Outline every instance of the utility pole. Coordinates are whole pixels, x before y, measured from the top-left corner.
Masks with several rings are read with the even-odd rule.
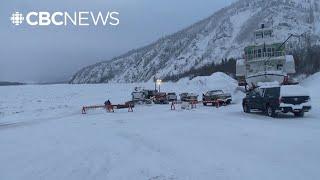
[[[157,89],[157,82],[156,77],[155,75],[153,79],[155,87],[155,92]]]

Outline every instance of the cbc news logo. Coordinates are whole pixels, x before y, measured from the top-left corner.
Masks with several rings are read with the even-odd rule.
[[[46,12],[28,12],[25,16],[21,13],[17,11],[17,12],[12,13],[10,19],[13,25],[18,26],[22,24],[25,21],[27,25],[32,26],[47,26],[51,25],[58,26],[66,26],[70,25],[77,26],[96,26],[100,25],[104,26],[108,25],[115,26],[120,25],[119,12],[111,11],[102,12],[100,11],[96,13],[89,11],[83,11],[68,13],[70,12],[52,12],[54,13]]]
[[[20,12],[16,12],[12,14],[10,20],[11,18],[11,22],[15,25],[17,26],[20,25],[23,21],[24,19],[23,14],[20,13]]]

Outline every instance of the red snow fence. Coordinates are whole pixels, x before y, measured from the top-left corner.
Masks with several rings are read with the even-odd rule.
[[[218,100],[210,101],[202,101],[202,103],[205,103],[210,104],[210,103],[214,105],[215,105],[216,108],[222,107],[220,106],[225,102],[223,100],[217,99]]]
[[[87,114],[87,111],[91,109],[104,109],[108,112],[115,112],[115,109],[126,109],[127,107],[128,111],[129,112],[133,112],[134,104],[131,102],[126,102],[125,104],[109,105],[99,105],[87,106],[83,106],[82,109],[82,114]]]
[[[177,103],[173,101],[171,105],[171,110],[176,110],[175,104]]]
[[[188,101],[183,101],[175,102],[175,101],[171,103],[171,109],[172,111],[176,110],[176,104],[181,104],[181,109],[195,109],[197,108],[197,104],[200,102],[196,100],[190,100]]]
[[[196,109],[197,108],[197,104],[202,103],[212,104],[214,107],[219,108],[223,105],[224,101],[219,99],[212,101],[198,101],[194,100],[190,101],[185,101],[185,103],[188,103],[188,108],[192,109]],[[180,104],[177,102],[172,102],[171,105],[171,110],[174,110],[172,111],[176,110],[176,104]],[[181,108],[183,109],[187,108],[185,107],[186,108]],[[181,105],[181,102],[180,103]]]
[[[191,109],[196,109],[197,108],[197,104],[200,102],[196,100],[191,100],[190,103],[191,105]]]

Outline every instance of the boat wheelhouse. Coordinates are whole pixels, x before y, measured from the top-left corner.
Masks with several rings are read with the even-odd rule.
[[[244,59],[237,60],[237,76],[239,81],[239,85],[243,85],[246,84],[250,86],[255,86],[259,82],[275,82],[283,83],[287,78],[289,74],[295,73],[295,67],[293,57],[292,55],[286,55],[285,43],[280,42],[276,42],[275,36],[273,34],[273,29],[269,28],[265,28],[263,24],[260,29],[256,30],[254,33],[255,41],[253,45],[248,46],[244,48]]]

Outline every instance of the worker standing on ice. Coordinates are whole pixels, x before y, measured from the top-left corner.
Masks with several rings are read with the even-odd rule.
[[[104,103],[106,108],[108,111],[109,112],[113,112],[113,107],[110,100],[108,98],[108,100],[104,102],[106,103]]]

